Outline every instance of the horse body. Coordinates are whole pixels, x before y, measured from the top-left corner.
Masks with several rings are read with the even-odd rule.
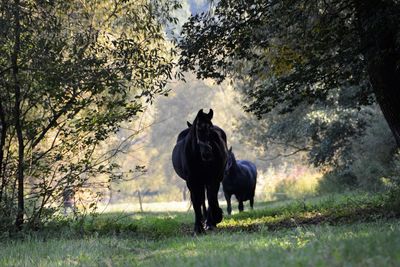
[[[201,209],[202,204],[204,210],[205,196],[207,194],[208,206],[207,212],[203,211],[206,215],[206,224],[208,228],[215,227],[222,219],[222,210],[220,209],[217,196],[220,184],[222,180],[227,158],[227,153],[226,136],[223,130],[217,126],[211,125],[212,109],[208,115],[200,110],[193,124],[179,134],[177,142],[173,150],[172,157],[173,166],[178,176],[185,180],[191,194],[191,199],[195,213],[195,232],[199,233],[204,231],[202,224],[203,216]]]
[[[232,210],[231,205],[231,196],[235,195],[239,203],[239,212],[243,211],[243,202],[249,200],[251,208],[253,208],[255,191],[256,185],[257,174],[257,170],[255,164],[249,161],[245,160],[236,160],[231,148],[229,151],[229,157],[223,181],[223,189],[226,201],[227,201],[227,211],[230,215]]]

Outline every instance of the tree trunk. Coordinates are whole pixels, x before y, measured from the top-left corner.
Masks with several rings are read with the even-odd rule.
[[[392,132],[396,141],[398,147],[400,148],[400,72],[396,70],[393,58],[388,55],[381,59],[371,60],[368,65],[368,71],[371,84],[372,84],[377,101]]]
[[[0,103],[0,128],[1,126],[0,133],[0,177],[1,181],[0,188],[0,203],[2,202],[3,198],[3,191],[5,190],[5,186],[6,182],[4,173],[3,172],[4,151],[4,149],[6,140],[7,126],[5,115],[5,113],[1,101]]]
[[[396,40],[399,29],[399,17],[400,15],[399,8],[387,1],[375,0],[370,1],[356,0],[356,10],[359,21],[361,40],[364,55],[367,62],[367,68],[371,84],[378,103],[399,147],[400,147],[400,53],[399,49],[396,45]]]
[[[143,212],[142,199],[141,194],[141,190],[137,190],[138,198],[140,206],[140,211]]]
[[[17,135],[18,145],[18,156],[17,177],[16,177],[18,184],[18,204],[16,220],[15,224],[18,230],[20,229],[23,223],[24,211],[24,147],[22,131],[21,120],[21,92],[18,77],[19,66],[18,65],[18,57],[20,49],[20,5],[19,0],[15,0],[14,5],[14,18],[15,22],[14,27],[14,33],[15,37],[13,53],[11,59],[12,71],[14,86],[15,101],[14,110],[14,122]]]
[[[183,201],[186,201],[187,199],[187,187],[185,184],[182,188],[182,191]]]

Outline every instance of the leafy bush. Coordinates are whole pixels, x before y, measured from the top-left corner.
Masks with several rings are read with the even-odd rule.
[[[393,160],[392,163],[392,175],[387,179],[385,179],[386,184],[389,188],[388,193],[386,199],[386,205],[388,209],[398,214],[400,214],[400,151],[398,151],[395,155]]]
[[[349,145],[340,156],[340,161],[336,164],[330,166],[331,171],[325,174],[321,180],[318,189],[321,193],[330,192],[341,192],[344,190],[360,189],[370,191],[380,191],[386,189],[382,179],[384,177],[389,177],[394,170],[391,163],[393,159],[396,146],[393,136],[378,107],[364,107],[360,114],[361,119],[367,122],[364,133],[361,135],[352,137]]]
[[[333,171],[326,173],[319,182],[317,190],[320,194],[336,192],[342,192],[355,189],[358,185],[357,181],[357,177],[351,172],[347,170],[333,170]]]

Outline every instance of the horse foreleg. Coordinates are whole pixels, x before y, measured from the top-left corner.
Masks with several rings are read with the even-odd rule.
[[[224,193],[227,204],[227,211],[228,215],[231,215],[232,210],[231,203],[231,195],[226,193],[225,194]]]
[[[195,190],[191,191],[191,200],[192,202],[195,215],[194,232],[198,234],[202,233],[204,232],[204,228],[202,223],[203,219],[202,212],[201,208],[204,203],[205,199],[204,187],[202,190],[197,188],[197,190]]]
[[[206,195],[205,195],[206,193],[206,189],[205,186],[203,192],[204,196],[203,201],[201,205],[202,211],[202,221],[203,225],[205,224],[205,220],[207,215],[207,211],[205,201]]]
[[[202,204],[202,223],[206,222],[205,221],[205,219],[207,215],[207,211],[205,201],[205,199]]]
[[[217,225],[215,224],[217,224],[222,221],[222,211],[220,207],[219,208],[218,198],[219,182],[209,185],[207,185],[207,197],[209,206],[208,209],[206,225],[206,229],[211,229]]]

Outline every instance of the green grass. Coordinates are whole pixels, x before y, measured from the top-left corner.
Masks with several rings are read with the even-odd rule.
[[[70,221],[61,221],[47,225],[44,230],[33,233],[21,233],[19,237],[5,238],[0,242],[0,266],[398,266],[400,262],[400,222],[396,213],[387,212],[383,207],[382,197],[378,195],[358,194],[331,196],[300,201],[272,202],[258,203],[255,210],[227,216],[217,229],[202,236],[192,236],[192,228],[193,214],[184,212],[125,214],[117,213],[100,215],[93,218],[86,218],[84,222]]]

